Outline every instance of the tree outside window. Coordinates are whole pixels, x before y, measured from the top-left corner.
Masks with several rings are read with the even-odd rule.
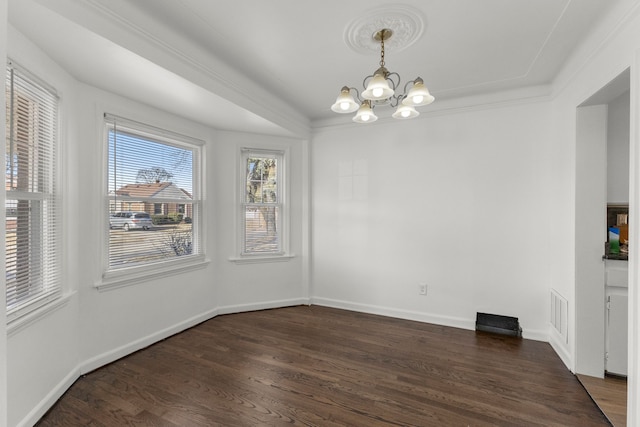
[[[201,255],[200,223],[199,172],[200,144],[194,143],[189,138],[115,116],[107,116],[105,120],[108,157],[106,200],[109,212],[108,242],[105,272],[155,265],[166,265],[167,261],[177,261],[187,258]]]
[[[282,242],[283,184],[282,179],[283,153],[278,151],[262,151],[244,150],[243,155],[243,166],[245,173],[243,193],[243,254],[247,255],[266,254],[283,254]]]

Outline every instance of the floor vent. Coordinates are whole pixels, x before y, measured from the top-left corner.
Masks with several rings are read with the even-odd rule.
[[[476,322],[476,330],[501,334],[519,337],[522,337],[522,329],[519,324],[518,318],[493,314],[477,313]]]

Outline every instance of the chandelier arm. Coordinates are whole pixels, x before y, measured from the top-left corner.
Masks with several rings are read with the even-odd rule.
[[[415,85],[415,82],[419,79],[417,78],[409,81],[404,85],[403,96],[404,94],[406,98],[406,94],[408,94],[408,93],[407,89],[409,84],[411,84]]]
[[[397,107],[406,96],[405,94],[401,94],[399,95],[395,95],[390,98],[390,101],[389,106],[393,108]]]
[[[395,72],[390,72],[385,75],[386,80],[390,82],[394,91],[398,88],[401,82],[401,78],[399,74]],[[391,76],[396,77],[397,81],[393,81],[395,80]]]
[[[364,98],[362,98],[360,93],[357,88],[353,87],[349,87],[349,91],[355,91],[356,95],[356,99],[358,100],[360,104],[364,101]]]

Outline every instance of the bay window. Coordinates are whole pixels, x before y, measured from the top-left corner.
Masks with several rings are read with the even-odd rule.
[[[283,151],[267,150],[243,149],[242,154],[242,163],[241,167],[243,171],[241,205],[241,255],[283,255],[285,251],[285,236],[284,229],[286,212],[284,204],[285,200],[284,171],[284,155]]]
[[[5,241],[6,295],[7,317],[10,322],[24,314],[32,311],[59,297],[61,292],[60,266],[61,249],[60,226],[60,200],[57,177],[58,171],[58,98],[54,89],[16,64],[9,62],[7,71],[6,90],[6,108],[5,197],[6,225]]]
[[[105,262],[105,276],[114,273],[126,273],[136,269],[144,268],[148,271],[167,268],[202,256],[203,250],[201,232],[202,202],[201,197],[200,159],[203,142],[189,137],[112,115],[105,115],[105,137],[108,154],[105,195],[105,203],[108,213],[108,240]]]

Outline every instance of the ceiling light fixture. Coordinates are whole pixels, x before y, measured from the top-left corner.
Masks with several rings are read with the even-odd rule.
[[[423,80],[419,77],[406,83],[401,94],[396,93],[401,81],[399,74],[394,72],[389,72],[385,66],[385,48],[384,43],[393,35],[393,31],[387,28],[378,31],[373,35],[373,39],[380,42],[381,48],[379,67],[373,74],[366,77],[363,81],[363,86],[365,90],[361,93],[354,87],[343,86],[335,102],[330,109],[337,113],[351,113],[358,110],[352,121],[359,123],[370,123],[376,121],[377,117],[373,111],[376,106],[390,106],[397,109],[391,116],[397,119],[409,119],[420,115],[415,107],[427,105],[435,100],[426,87]],[[356,99],[351,94],[355,91]]]

